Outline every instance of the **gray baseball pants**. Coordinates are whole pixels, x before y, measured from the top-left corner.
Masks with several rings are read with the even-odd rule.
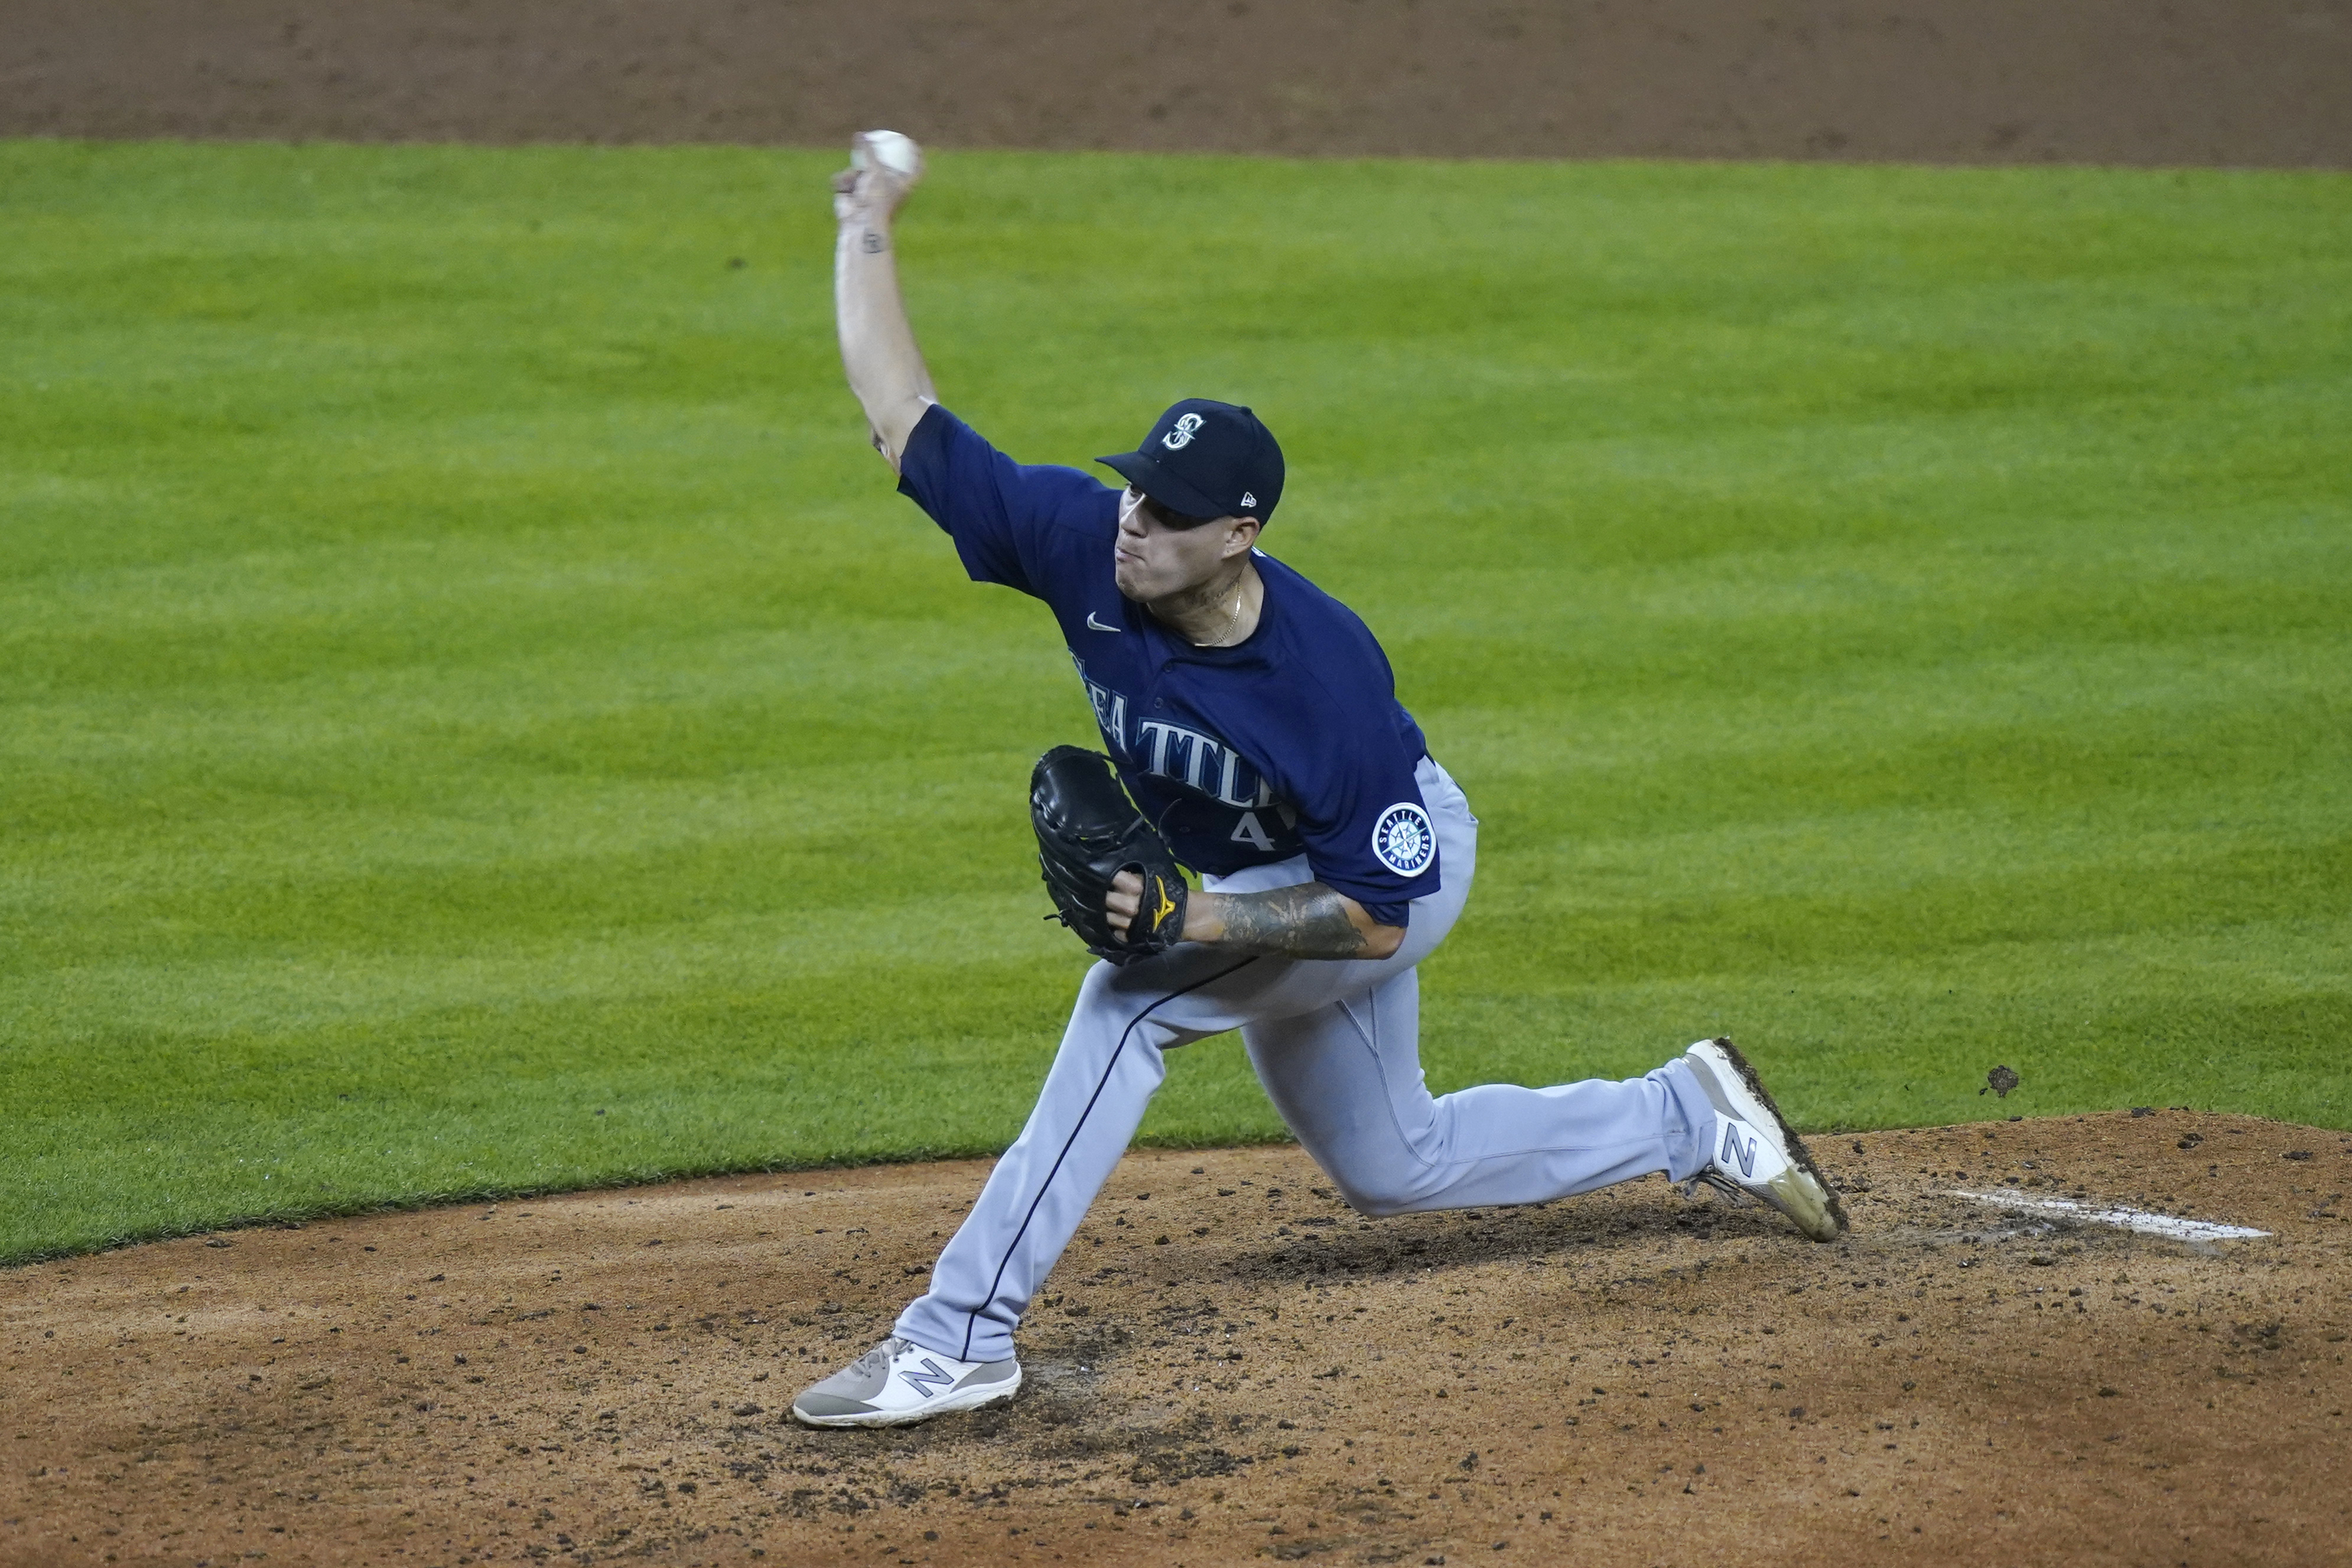
[[[1413,903],[1406,941],[1385,961],[1313,961],[1241,956],[1191,943],[1132,965],[1097,964],[1088,973],[1034,1110],[936,1264],[928,1291],[904,1310],[895,1332],[934,1353],[983,1363],[1013,1356],[1013,1330],[1129,1142],[1165,1073],[1164,1052],[1211,1036],[1239,1028],[1255,1071],[1286,1125],[1353,1208],[1370,1215],[1547,1201],[1662,1170],[1681,1182],[1705,1165],[1716,1113],[1679,1058],[1637,1079],[1588,1081],[1540,1089],[1489,1084],[1433,1098],[1417,1058],[1417,965],[1446,936],[1464,907],[1475,872],[1476,823],[1459,787],[1433,760],[1422,761],[1417,780],[1439,837],[1443,890]],[[1307,881],[1313,874],[1303,858],[1206,881],[1213,890],[1244,893]]]

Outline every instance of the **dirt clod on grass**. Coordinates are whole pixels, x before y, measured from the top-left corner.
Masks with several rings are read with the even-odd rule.
[[[784,1415],[793,1392],[878,1340],[985,1174],[977,1163],[744,1178],[234,1233],[1,1274],[0,1562],[435,1562],[1352,1563],[1791,1560],[2200,1564],[2342,1561],[2352,1275],[2341,1196],[2352,1184],[2352,1138],[2253,1120],[2162,1110],[1821,1140],[1854,1224],[1839,1244],[1810,1245],[1768,1211],[1687,1202],[1659,1179],[1540,1206],[1363,1221],[1295,1148],[1134,1155],[1122,1166],[1022,1331],[1028,1384],[1013,1405],[895,1432],[808,1432]],[[2201,1248],[2087,1224],[2055,1226],[1952,1194],[2000,1187],[2261,1226],[2273,1237]]]

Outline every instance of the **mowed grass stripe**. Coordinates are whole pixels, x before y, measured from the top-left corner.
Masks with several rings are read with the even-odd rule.
[[[991,1151],[1018,1131],[1083,957],[1044,922],[1020,802],[1030,759],[1089,725],[1050,624],[1013,595],[974,588],[866,450],[831,342],[826,154],[718,149],[0,145],[0,1257],[256,1217],[690,1172]],[[1738,1034],[1806,1126],[1858,1127],[2140,1103],[2199,1103],[2351,1126],[2352,921],[2352,180],[2333,174],[1421,163],[965,153],[940,159],[901,238],[919,329],[950,403],[1024,459],[1083,462],[1193,391],[1251,402],[1284,436],[1294,479],[1267,546],[1360,608],[1389,646],[1404,695],[1484,817],[1479,895],[1424,982],[1432,1083],[1637,1073],[1701,1033]],[[1202,1143],[1280,1133],[1229,1040],[1181,1052],[1145,1135]],[[1974,1092],[1996,1060],[2027,1080],[2005,1103]]]

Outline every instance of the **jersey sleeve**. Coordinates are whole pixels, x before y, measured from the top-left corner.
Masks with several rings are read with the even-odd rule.
[[[1404,928],[1410,924],[1410,901],[1441,890],[1442,870],[1433,822],[1417,783],[1418,752],[1412,742],[1419,733],[1404,721],[1392,696],[1382,692],[1383,700],[1343,703],[1330,694],[1318,707],[1317,738],[1306,765],[1283,784],[1299,818],[1296,826],[1317,879],[1354,900],[1381,924]]]
[[[1015,464],[944,407],[934,404],[922,415],[901,456],[899,491],[913,500],[953,541],[961,562],[972,580],[1006,585],[1040,598],[1049,597],[1057,569],[1082,536],[1101,531],[1107,520],[1115,520],[1116,492],[1087,473],[1069,468]]]

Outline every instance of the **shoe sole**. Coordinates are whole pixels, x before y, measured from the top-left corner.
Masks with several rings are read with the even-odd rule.
[[[1717,1052],[1737,1079],[1739,1089],[1751,1098],[1769,1118],[1799,1175],[1811,1191],[1800,1196],[1814,1199],[1832,1227],[1828,1235],[1821,1235],[1790,1200],[1769,1186],[1745,1189],[1756,1193],[1797,1225],[1810,1238],[1822,1242],[1832,1240],[1851,1226],[1836,1192],[1822,1174],[1806,1146],[1784,1117],[1750,1064],[1727,1037],[1701,1042]]]
[[[1024,1374],[1017,1369],[1009,1380],[950,1393],[931,1403],[901,1410],[880,1409],[832,1415],[811,1415],[794,1405],[791,1415],[803,1425],[823,1428],[873,1427],[913,1425],[942,1415],[978,1408],[1012,1398],[1021,1385]]]

